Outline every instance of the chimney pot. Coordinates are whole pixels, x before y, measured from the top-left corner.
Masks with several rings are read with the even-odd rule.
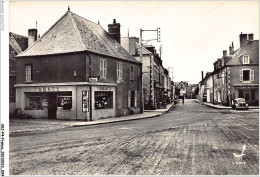
[[[28,29],[28,47],[30,47],[37,39],[37,31],[39,30],[35,29]]]

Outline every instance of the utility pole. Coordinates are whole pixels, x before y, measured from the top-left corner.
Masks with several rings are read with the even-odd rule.
[[[140,46],[140,62],[143,63],[142,58],[142,53],[143,41],[147,41],[146,42],[145,44],[151,41],[157,40],[155,41],[160,42],[161,37],[160,36],[160,29],[159,27],[155,30],[142,30],[142,27],[140,30],[140,38],[139,42]],[[157,39],[155,39],[143,40],[142,35],[143,31],[144,32],[147,31],[156,31],[157,33]],[[143,79],[141,76],[141,99],[140,112],[143,113],[144,107],[144,102],[143,87]],[[143,77],[143,73],[142,71],[142,75]]]

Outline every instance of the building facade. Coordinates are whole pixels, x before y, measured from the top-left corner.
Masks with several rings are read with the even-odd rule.
[[[9,35],[9,113],[10,117],[13,117],[15,112],[15,106],[16,98],[15,100],[16,95],[15,88],[14,86],[16,82],[16,58],[15,58],[18,54],[22,52],[28,48],[28,38],[24,36],[20,35],[10,32]]]
[[[115,21],[108,26],[113,29],[111,35],[104,30],[101,26],[85,19],[73,13],[68,10],[44,35],[36,41],[26,50],[17,56],[17,73],[19,73],[16,79],[16,107],[24,110],[25,114],[34,118],[47,118],[77,120],[95,120],[106,117],[113,117],[139,113],[141,108],[141,84],[140,80],[142,71],[141,63],[139,62],[120,46],[120,41],[116,41],[118,34],[116,28],[121,27]]]

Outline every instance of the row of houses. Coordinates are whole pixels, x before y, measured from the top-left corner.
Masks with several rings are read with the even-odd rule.
[[[10,114],[14,113],[14,109],[22,109],[26,115],[35,118],[69,119],[72,120],[94,120],[106,117],[110,117],[121,116],[143,112],[142,89],[143,84],[144,100],[145,108],[157,108],[159,103],[166,99],[165,94],[169,97],[172,95],[171,82],[166,69],[162,68],[162,62],[160,58],[153,47],[146,46],[142,49],[144,58],[148,55],[151,60],[143,60],[143,65],[140,61],[138,41],[133,44],[134,48],[127,48],[123,37],[121,44],[120,24],[114,20],[113,23],[108,25],[108,32],[99,25],[86,19],[68,10],[64,15],[40,37],[37,33],[37,29],[28,29],[28,38],[12,33],[9,34],[10,59]]]
[[[167,103],[172,102],[175,89],[174,88],[174,84],[170,76],[169,70],[163,67],[161,56],[157,52],[154,46],[150,45],[143,45],[142,48],[142,66],[143,76],[142,74],[143,82],[143,87],[144,105],[144,109],[156,109],[161,107]],[[121,44],[136,60],[141,61],[140,52],[141,48],[139,38],[135,37],[128,37],[130,36],[121,38]]]
[[[199,98],[201,101],[230,106],[232,100],[236,98],[244,98],[249,105],[259,105],[259,40],[253,40],[253,34],[242,34],[242,32],[239,36],[240,42],[240,47],[236,50],[234,50],[234,46],[232,42],[229,48],[229,55],[227,54],[227,50],[224,50],[222,57],[217,59],[214,63],[214,71],[206,73],[205,78],[202,71],[202,79],[199,84]]]

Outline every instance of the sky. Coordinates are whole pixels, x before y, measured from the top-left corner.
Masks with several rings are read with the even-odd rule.
[[[159,53],[159,47],[162,46],[162,53],[161,57],[165,68],[174,68],[170,75],[174,82],[187,81],[191,84],[197,84],[201,79],[201,71],[205,73],[213,70],[213,63],[223,55],[223,50],[229,50],[229,46],[233,41],[235,50],[239,48],[239,33],[253,33],[255,41],[259,39],[259,1],[53,1],[26,1],[18,2],[10,2],[9,11],[9,27],[10,31],[27,37],[29,28],[36,28],[36,20],[37,24],[38,34],[42,35],[58,20],[65,14],[69,6],[71,11],[93,22],[98,23],[106,30],[108,30],[107,25],[112,23],[114,18],[121,26],[121,37],[127,37],[129,32],[129,37],[140,37],[140,27],[144,30],[156,30],[159,26],[161,30],[161,42],[151,41],[148,44],[154,45]],[[143,32],[143,38],[148,40],[157,38],[157,32]]]

